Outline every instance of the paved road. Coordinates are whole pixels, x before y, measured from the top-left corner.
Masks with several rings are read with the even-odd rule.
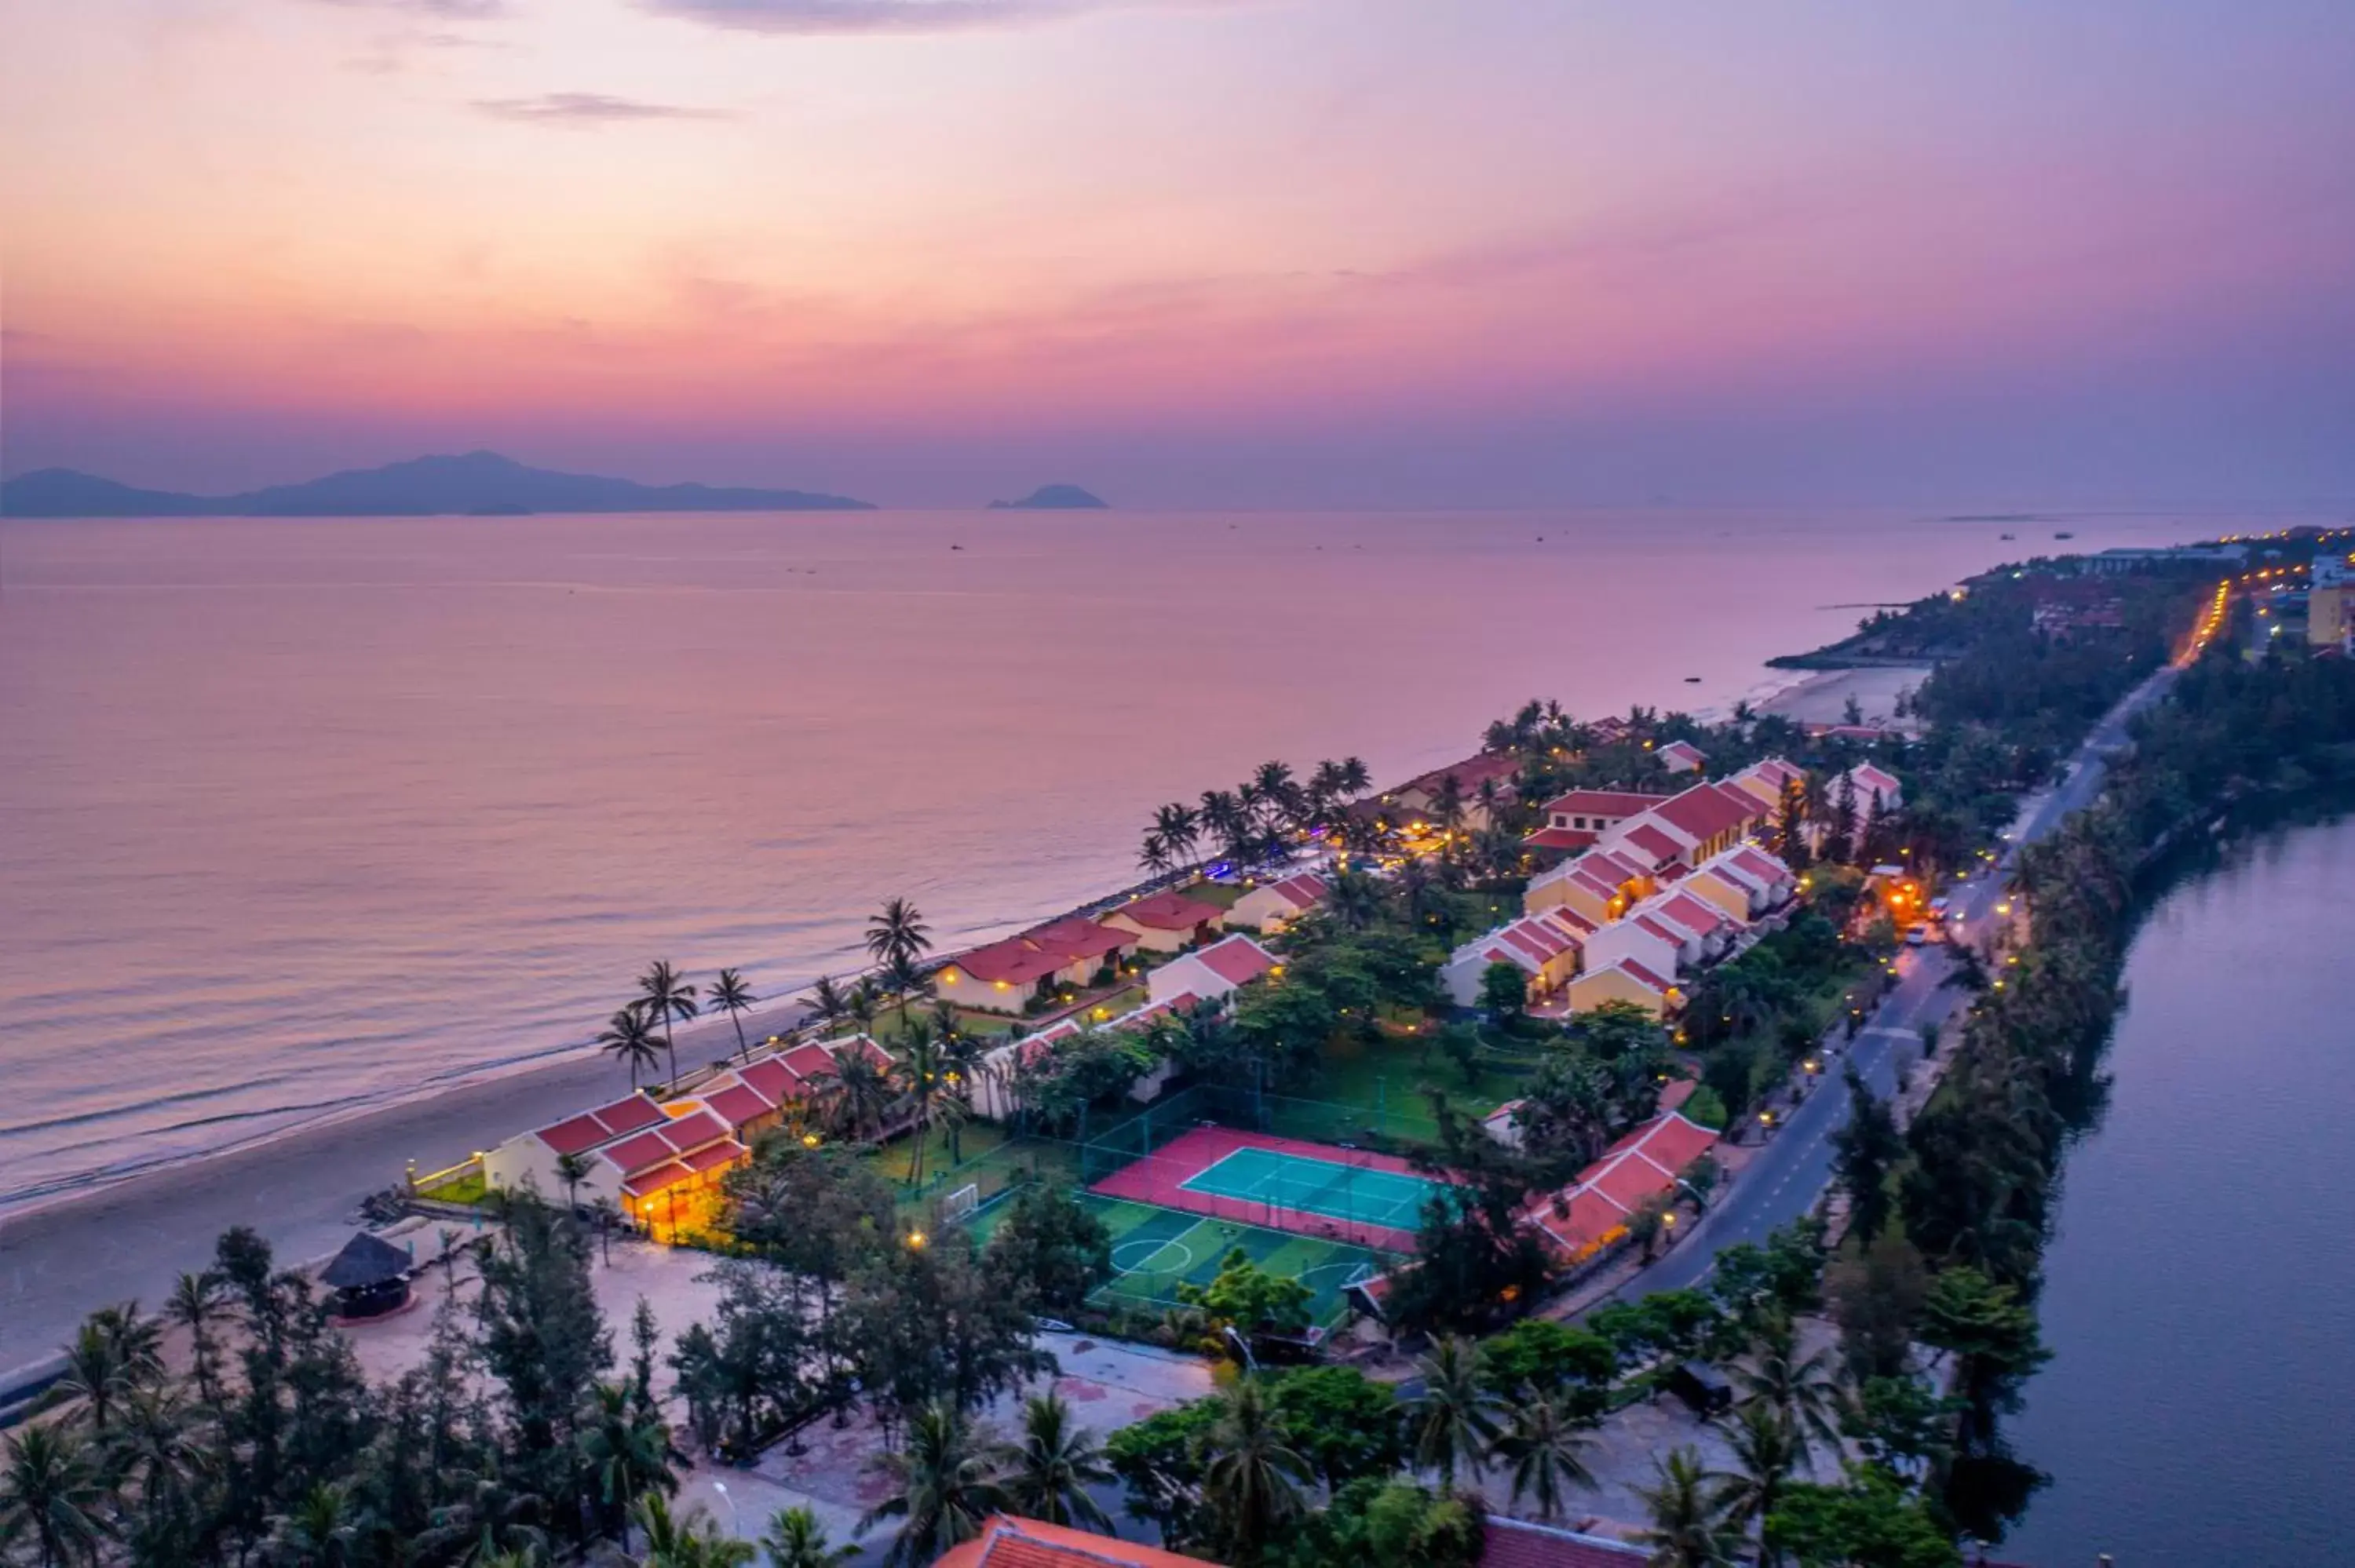
[[[1785,1117],[1782,1126],[1719,1202],[1652,1266],[1632,1277],[1612,1298],[1692,1287],[1707,1277],[1721,1249],[1738,1243],[1762,1244],[1770,1232],[1809,1211],[1830,1182],[1833,1160],[1831,1135],[1848,1122],[1851,1100],[1833,1054],[1813,1093]],[[2099,721],[2080,747],[2062,784],[2026,800],[1996,863],[1951,892],[1949,916],[1959,915],[1957,939],[1977,942],[1988,933],[2019,845],[2046,837],[2070,813],[2090,804],[2099,791],[2108,758],[2126,744],[2130,718],[2159,700],[2174,681],[2179,667],[2171,664],[2153,673]],[[1836,1031],[1827,1048],[1848,1054],[1875,1095],[1890,1096],[1902,1065],[1919,1057],[1919,1028],[1927,1022],[1944,1022],[1967,1001],[1963,991],[1943,984],[1955,966],[1945,948],[1902,948],[1897,983],[1852,1044],[1840,1044]]]

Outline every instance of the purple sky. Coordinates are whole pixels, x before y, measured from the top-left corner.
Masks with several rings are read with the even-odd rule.
[[[175,488],[230,489],[442,450],[492,446],[530,461],[666,480],[799,484],[904,504],[962,504],[1060,478],[1141,506],[1805,502],[1948,505],[2342,500],[2355,491],[2355,6],[2336,3],[1923,0],[1877,8],[1764,1],[1729,8],[1380,0],[90,0],[12,9],[0,26],[5,470],[63,464]]]

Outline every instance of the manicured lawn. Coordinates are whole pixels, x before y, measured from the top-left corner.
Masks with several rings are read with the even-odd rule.
[[[906,1186],[917,1145],[913,1136],[902,1136],[861,1158],[897,1186]],[[964,1161],[973,1161],[998,1149],[1007,1139],[1005,1129],[994,1123],[974,1119],[959,1130],[957,1140]],[[921,1176],[928,1183],[953,1166],[948,1130],[936,1126],[924,1131]]]
[[[1456,1108],[1476,1118],[1521,1093],[1525,1082],[1518,1075],[1484,1067],[1469,1086],[1455,1063],[1417,1037],[1391,1036],[1371,1046],[1350,1041],[1328,1047],[1320,1074],[1300,1092],[1308,1097],[1364,1110],[1367,1127],[1393,1137],[1420,1141],[1434,1140],[1438,1128],[1422,1090],[1426,1085],[1441,1087]]]
[[[420,1196],[438,1202],[471,1205],[480,1203],[487,1194],[487,1185],[479,1162],[464,1168],[464,1173],[435,1185],[421,1188]]]

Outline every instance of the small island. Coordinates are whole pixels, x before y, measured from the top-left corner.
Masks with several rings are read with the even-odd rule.
[[[995,500],[988,503],[988,510],[1018,509],[1108,509],[1108,503],[1079,486],[1066,483],[1050,483],[1039,487],[1027,496],[1015,501]]]

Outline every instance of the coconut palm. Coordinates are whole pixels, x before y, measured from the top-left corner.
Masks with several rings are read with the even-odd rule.
[[[659,1024],[670,1069],[669,1082],[675,1085],[678,1079],[671,1022],[675,1020],[683,1022],[698,1016],[697,988],[681,978],[667,960],[655,960],[638,980],[640,993],[637,1003],[651,1023]]]
[[[343,1486],[322,1482],[312,1485],[292,1510],[273,1516],[262,1548],[267,1560],[292,1568],[342,1568],[353,1561],[363,1521]]]
[[[840,1054],[828,1097],[829,1118],[835,1130],[860,1139],[872,1135],[896,1101],[897,1092],[885,1067],[863,1047]]]
[[[1332,919],[1346,930],[1361,931],[1379,920],[1385,902],[1381,885],[1369,874],[1344,868],[1337,871],[1331,878],[1326,906]]]
[[[1730,1523],[1744,1530],[1755,1525],[1764,1535],[1765,1523],[1781,1502],[1791,1474],[1800,1460],[1791,1426],[1782,1414],[1764,1401],[1754,1401],[1740,1409],[1731,1425],[1730,1437],[1732,1456],[1738,1468],[1726,1476],[1715,1498]],[[1779,1561],[1780,1553],[1769,1540],[1763,1548],[1760,1562],[1768,1568]]]
[[[595,1042],[605,1053],[624,1061],[629,1067],[633,1090],[638,1087],[641,1069],[651,1070],[660,1059],[662,1044],[642,1012],[635,1005],[615,1012]]]
[[[1787,1317],[1775,1313],[1763,1325],[1754,1351],[1732,1369],[1732,1377],[1742,1404],[1764,1403],[1774,1410],[1788,1426],[1796,1465],[1804,1468],[1812,1463],[1814,1446],[1819,1442],[1837,1456],[1840,1448],[1839,1422],[1845,1401],[1833,1351],[1829,1346],[1802,1356],[1794,1326]]]
[[[1247,860],[1253,827],[1245,803],[1232,791],[1210,790],[1201,796],[1198,819],[1202,832],[1217,842],[1222,853],[1239,862]]]
[[[813,987],[809,998],[811,1012],[823,1029],[834,1027],[848,1019],[850,1011],[849,997],[827,976],[821,976]]]
[[[1657,1485],[1636,1489],[1636,1496],[1645,1503],[1651,1525],[1635,1538],[1652,1550],[1651,1563],[1657,1568],[1722,1568],[1736,1562],[1743,1539],[1741,1531],[1730,1526],[1711,1484],[1723,1478],[1705,1467],[1696,1449],[1681,1446],[1655,1462]]]
[[[1167,838],[1158,832],[1149,832],[1143,840],[1139,858],[1140,866],[1156,877],[1167,874],[1176,863]]]
[[[921,1184],[922,1161],[929,1132],[935,1118],[943,1115],[954,1098],[941,1044],[928,1020],[918,1020],[905,1031],[903,1049],[890,1069],[890,1081],[911,1113],[914,1128],[908,1181],[911,1186]]]
[[[1015,1512],[1047,1522],[1112,1533],[1112,1522],[1086,1489],[1091,1485],[1107,1484],[1115,1478],[1091,1431],[1076,1425],[1069,1404],[1052,1391],[1025,1403],[1022,1436],[1013,1463],[1004,1478]]]
[[[1483,1383],[1476,1348],[1460,1336],[1441,1337],[1415,1364],[1423,1387],[1409,1405],[1409,1422],[1417,1466],[1438,1472],[1444,1489],[1453,1490],[1459,1466],[1476,1478],[1484,1465],[1484,1457],[1497,1434],[1494,1396]]]
[[[835,1568],[858,1555],[857,1546],[834,1547],[814,1511],[805,1504],[776,1510],[759,1543],[770,1568]]]
[[[1588,1440],[1583,1423],[1564,1393],[1548,1394],[1526,1388],[1508,1408],[1507,1425],[1492,1442],[1489,1454],[1505,1470],[1510,1484],[1510,1500],[1517,1506],[1525,1493],[1537,1503],[1540,1521],[1550,1522],[1560,1514],[1566,1487],[1572,1483],[1591,1484],[1593,1478],[1580,1456]]]
[[[1225,1412],[1205,1439],[1209,1459],[1203,1474],[1202,1493],[1219,1524],[1222,1536],[1236,1556],[1253,1562],[1279,1527],[1297,1515],[1303,1507],[1302,1489],[1314,1477],[1308,1462],[1286,1443],[1271,1402],[1257,1379],[1248,1379],[1237,1386],[1226,1403]]]
[[[942,1401],[922,1407],[910,1420],[904,1447],[878,1457],[871,1467],[890,1484],[890,1494],[859,1520],[861,1532],[889,1518],[902,1521],[884,1561],[894,1568],[930,1563],[950,1547],[977,1536],[986,1520],[1008,1507],[1007,1489],[996,1478],[1011,1455],[985,1430],[973,1426],[952,1403]]]
[[[632,1520],[646,1537],[647,1550],[639,1560],[640,1568],[737,1568],[752,1561],[756,1552],[752,1544],[722,1535],[700,1508],[675,1515],[661,1492],[650,1492],[638,1499],[632,1510]]]
[[[625,1545],[631,1500],[651,1494],[676,1495],[679,1483],[671,1467],[675,1458],[665,1423],[634,1403],[628,1385],[600,1383],[593,1393],[587,1419],[578,1438],[581,1457],[590,1482],[608,1519],[621,1523]]]
[[[559,1154],[555,1163],[555,1171],[566,1192],[568,1209],[578,1209],[578,1186],[590,1176],[595,1168],[594,1160],[587,1151]]]
[[[218,1401],[218,1342],[211,1334],[211,1327],[227,1319],[229,1314],[224,1282],[213,1271],[181,1272],[165,1305],[165,1319],[188,1331],[191,1347],[191,1374],[200,1401],[210,1406]]]
[[[932,948],[930,930],[919,909],[904,897],[892,897],[868,923],[864,939],[868,950],[879,966],[888,966],[897,958],[915,962]]]
[[[1195,810],[1182,802],[1170,802],[1156,809],[1152,832],[1159,837],[1173,860],[1192,863],[1201,834],[1199,821]]]
[[[713,1011],[726,1011],[738,1037],[740,1056],[749,1056],[749,1045],[741,1026],[741,1014],[758,1000],[740,972],[732,968],[723,968],[711,983],[707,994],[708,1002]]]
[[[895,954],[887,961],[880,979],[895,997],[897,1016],[903,1031],[908,1027],[909,1011],[914,1000],[922,993],[925,981],[923,969],[916,959],[906,954]]]
[[[125,1362],[119,1343],[95,1313],[81,1325],[64,1352],[65,1371],[57,1386],[63,1395],[83,1401],[83,1414],[93,1437],[103,1440],[110,1432],[113,1413],[135,1383],[132,1370]]]
[[[113,1446],[122,1480],[140,1503],[139,1514],[151,1520],[176,1520],[197,1480],[214,1468],[215,1454],[192,1428],[183,1397],[168,1389],[144,1388],[133,1391],[123,1404],[120,1425]]]
[[[112,1496],[86,1442],[72,1428],[38,1423],[0,1441],[0,1550],[29,1542],[33,1562],[42,1568],[67,1568],[69,1563],[94,1562],[101,1543],[112,1534],[108,1508]]]

